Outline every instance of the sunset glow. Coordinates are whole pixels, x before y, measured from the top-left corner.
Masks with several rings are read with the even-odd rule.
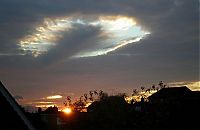
[[[72,112],[71,108],[68,107],[62,110],[62,111],[67,114],[70,114]]]

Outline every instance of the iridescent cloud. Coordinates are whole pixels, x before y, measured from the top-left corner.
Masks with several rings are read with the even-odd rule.
[[[21,39],[19,43],[20,49],[24,50],[26,54],[27,53],[31,52],[31,54],[35,57],[36,57],[47,52],[49,49],[55,45],[56,45],[57,40],[58,40],[62,37],[62,33],[66,31],[71,28],[71,25],[69,20],[66,18],[64,19],[44,19],[44,23],[43,21],[42,25],[39,25],[32,34],[28,35]]]
[[[136,43],[140,41],[142,39],[148,34],[151,32],[143,30],[141,26],[139,26],[133,18],[124,16],[99,16],[99,17],[92,20],[90,19],[84,18],[80,18],[73,16],[75,17],[65,17],[53,19],[44,19],[44,22],[36,28],[34,32],[32,34],[28,35],[21,39],[19,43],[20,49],[24,50],[25,53],[30,53],[35,57],[36,57],[43,54],[48,52],[52,47],[58,44],[58,40],[62,38],[63,38],[63,33],[73,29],[77,24],[84,26],[96,27],[100,27],[101,29],[102,34],[107,35],[106,39],[97,40],[94,46],[97,46],[95,47],[89,47],[83,50],[81,50],[74,55],[70,56],[72,58],[91,57],[92,56],[106,55],[108,53],[116,50],[131,43]]]

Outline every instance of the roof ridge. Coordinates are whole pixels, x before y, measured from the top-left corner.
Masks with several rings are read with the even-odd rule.
[[[29,129],[30,130],[35,130],[35,129],[25,115],[19,107],[19,105],[12,96],[2,83],[0,80],[0,91],[7,101],[7,103],[8,101],[10,105],[13,109],[18,115],[22,120],[24,123]]]

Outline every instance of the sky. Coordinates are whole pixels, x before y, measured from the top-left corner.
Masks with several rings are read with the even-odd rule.
[[[189,85],[190,89],[195,90],[200,90],[199,65],[199,0],[112,0],[29,0],[0,0],[0,79],[10,92],[18,99],[22,100],[27,104],[32,105],[36,102],[42,102],[47,99],[49,104],[63,101],[68,94],[75,98],[91,90],[103,90],[109,93],[130,92],[135,88],[140,89],[141,86],[149,87],[153,84],[157,85],[160,80],[167,84],[176,86],[183,85]],[[51,95],[61,100],[51,100]]]

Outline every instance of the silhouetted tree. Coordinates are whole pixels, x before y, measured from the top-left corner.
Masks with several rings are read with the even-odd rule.
[[[67,106],[73,105],[71,103],[71,96],[67,96],[66,100],[68,101],[64,101],[64,105]]]
[[[152,86],[153,91],[154,89],[155,91],[155,87],[156,88],[154,84]]]
[[[146,87],[141,86],[141,87],[142,92],[145,88]]]
[[[158,85],[159,85],[161,89],[165,86],[164,85],[163,81],[160,81]]]
[[[141,102],[144,98],[145,95],[146,94],[142,93],[141,97]],[[141,88],[142,92],[144,92],[145,87],[141,86]]]
[[[94,92],[95,95],[98,95],[98,93],[96,89]]]
[[[133,96],[134,96],[138,94],[138,93],[137,89],[133,89],[132,97]]]
[[[85,107],[85,102],[82,101],[81,98],[80,99],[73,103],[74,110],[77,111],[81,112]]]
[[[145,99],[143,95],[141,98],[141,102],[143,103]]]
[[[146,89],[145,93],[146,92],[149,92],[150,94],[151,90],[152,89]]]
[[[136,103],[135,99],[131,99],[131,102],[129,103],[133,104],[135,101]]]
[[[58,107],[57,107],[54,105],[53,107],[51,106],[47,108],[44,112],[47,113],[57,113],[58,111]]]
[[[42,108],[40,107],[38,107],[38,113],[41,113],[42,112]]]
[[[108,94],[102,91],[100,95],[99,93],[99,99],[102,100],[108,97]]]
[[[89,91],[90,97],[89,99],[92,101],[93,101],[93,94],[95,94],[91,91]]]
[[[159,87],[156,87],[157,92],[159,89]]]
[[[80,96],[79,100],[82,102],[83,100],[83,96]]]
[[[103,91],[101,89],[99,92],[99,97],[100,99],[103,94]]]
[[[84,101],[87,102],[88,97],[86,93],[84,95]]]
[[[69,104],[70,106],[71,104],[71,96],[67,96],[67,100]]]

